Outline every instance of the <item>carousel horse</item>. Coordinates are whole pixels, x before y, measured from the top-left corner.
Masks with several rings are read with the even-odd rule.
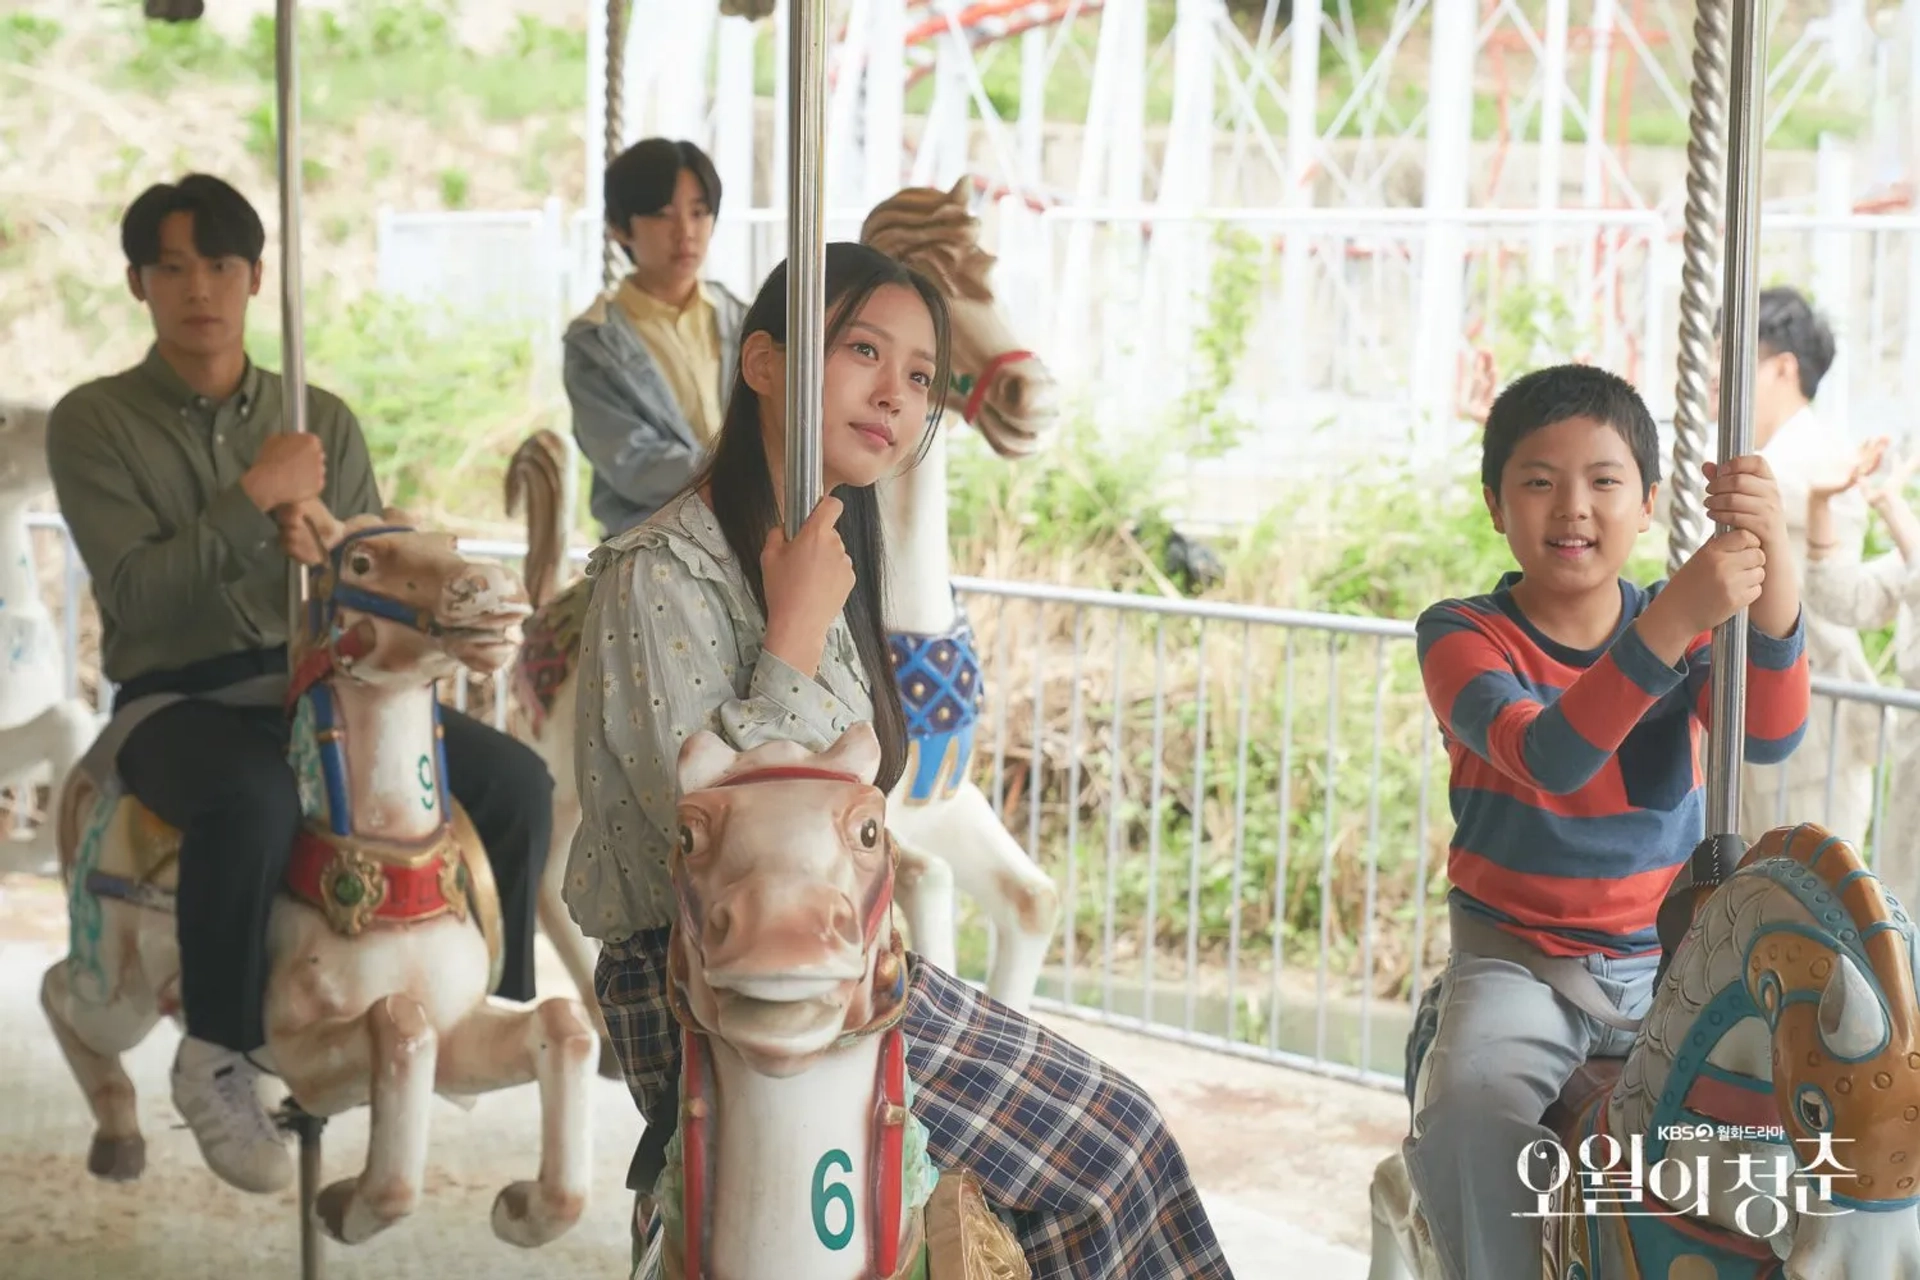
[[[65,696],[66,672],[58,631],[42,598],[27,515],[30,501],[50,488],[45,445],[47,414],[41,409],[0,402],[0,785],[12,784],[17,805],[30,799],[43,776],[56,794],[73,765],[81,759],[97,728],[97,716],[83,700]],[[26,845],[12,845],[0,830],[0,869],[17,863],[26,869],[50,872],[58,859],[54,822],[44,820]]]
[[[863,721],[820,755],[783,741],[739,753],[708,730],[689,736],[678,755],[679,837],[670,865],[678,907],[669,950],[670,995],[685,1043],[680,1090],[683,1121],[670,1142],[655,1232],[633,1274],[646,1280],[906,1280],[1021,1280],[1031,1274],[1014,1237],[988,1207],[973,1175],[932,1169],[905,1066],[906,955],[890,914],[898,860],[887,830],[888,800],[873,783],[881,759],[878,739]]]
[[[1915,998],[1916,927],[1848,843],[1811,824],[1769,831],[1748,851],[1736,872],[1704,902],[1675,954],[1627,1059],[1590,1059],[1542,1118],[1566,1155],[1560,1173],[1582,1169],[1581,1145],[1587,1143],[1593,1169],[1612,1168],[1599,1188],[1594,1173],[1539,1177],[1552,1188],[1543,1200],[1543,1273],[1558,1280],[1920,1280],[1920,1002]],[[1373,1237],[1371,1280],[1439,1279],[1443,1274],[1400,1153],[1379,1165],[1372,1185]],[[1641,1144],[1643,1177],[1630,1189],[1623,1185],[1632,1145]]]
[[[889,799],[888,823],[902,850],[899,898],[916,951],[939,968],[956,968],[952,894],[957,884],[995,925],[996,957],[986,988],[995,999],[1021,1012],[1028,1009],[1059,913],[1059,895],[1052,881],[1009,833],[970,775],[983,688],[974,636],[950,584],[946,437],[936,430],[922,459],[878,486],[886,534],[890,649],[911,737],[907,771]],[[949,303],[952,321],[953,408],[1001,457],[1016,461],[1035,452],[1058,419],[1054,381],[1041,360],[1019,346],[988,282],[994,259],[979,246],[979,224],[967,208],[968,179],[946,192],[921,187],[902,190],[870,211],[861,240],[930,278]],[[549,597],[563,565],[567,534],[559,497],[566,452],[558,436],[542,431],[522,444],[508,466],[508,512],[525,501],[530,549],[525,571],[535,611],[515,673],[515,733],[542,754],[556,783],[553,845],[541,893],[541,922],[589,1004],[595,954],[560,900],[568,853],[580,810],[573,783],[573,673],[590,589],[584,578]]]
[[[411,1212],[421,1195],[434,1093],[456,1100],[536,1080],[541,1093],[542,1145],[537,1178],[504,1187],[491,1209],[494,1234],[516,1246],[540,1246],[570,1229],[585,1208],[590,1170],[591,1025],[577,1001],[555,997],[527,1007],[489,998],[501,969],[501,921],[490,865],[467,816],[449,796],[435,682],[465,668],[491,674],[512,658],[528,608],[520,586],[502,565],[462,558],[451,538],[362,517],[313,529],[327,562],[311,574],[308,618],[293,647],[290,752],[305,821],[269,925],[270,972],[265,1003],[266,1047],[295,1104],[315,1118],[370,1104],[371,1121],[364,1172],[320,1191],[315,1214],[334,1240],[357,1244]],[[109,779],[98,791],[84,769],[74,771],[62,801],[62,862],[69,886],[70,951],[44,978],[41,1002],[97,1120],[88,1169],[107,1180],[132,1180],[145,1166],[133,1086],[119,1060],[180,1004],[173,899],[179,836]]]

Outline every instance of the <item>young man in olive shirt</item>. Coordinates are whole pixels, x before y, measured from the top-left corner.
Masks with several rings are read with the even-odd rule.
[[[185,1037],[172,1070],[172,1095],[215,1173],[245,1190],[272,1192],[291,1182],[292,1162],[258,1095],[268,911],[282,883],[301,812],[293,774],[286,761],[287,723],[274,688],[284,689],[288,561],[282,540],[300,537],[299,508],[318,501],[341,518],[383,510],[364,439],[346,404],[324,390],[309,388],[307,434],[280,435],[283,381],[249,361],[244,348],[245,310],[261,284],[262,223],[245,197],[217,178],[191,174],[176,185],[155,185],[130,205],[121,224],[129,288],[151,313],[156,339],[141,365],[76,388],[53,409],[48,428],[48,459],[60,507],[89,572],[102,623],[102,670],[117,686],[114,718],[100,743],[127,789],[181,833],[177,905]],[[449,708],[444,717],[451,790],[473,819],[494,866],[506,930],[502,997],[531,999],[535,895],[549,839],[551,778],[533,751]]]

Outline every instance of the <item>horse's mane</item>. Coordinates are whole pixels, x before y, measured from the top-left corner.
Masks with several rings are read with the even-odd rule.
[[[537,610],[550,600],[558,586],[566,545],[566,521],[560,508],[566,459],[565,443],[553,432],[542,428],[522,443],[511,457],[505,476],[505,505],[508,515],[515,514],[524,501],[527,512],[529,549],[525,562],[524,580],[531,605]]]
[[[1905,1027],[1915,1018],[1916,994],[1907,960],[1909,934],[1914,926],[1888,896],[1882,882],[1870,870],[1855,845],[1813,822],[1777,828],[1765,833],[1741,858],[1742,869],[1769,858],[1785,858],[1803,865],[1833,893],[1857,935],[1879,982],[1893,982],[1894,989],[1885,991],[1894,1027]]]
[[[927,274],[946,296],[984,302],[993,298],[987,275],[995,259],[978,245],[978,219],[971,214],[962,193],[967,184],[964,179],[950,193],[924,187],[905,188],[876,206],[863,223],[860,240],[907,266]]]

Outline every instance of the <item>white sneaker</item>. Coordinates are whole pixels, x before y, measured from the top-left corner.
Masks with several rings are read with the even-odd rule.
[[[256,1193],[273,1193],[288,1187],[293,1179],[293,1162],[280,1133],[260,1100],[258,1089],[259,1070],[243,1054],[188,1037],[182,1043],[171,1072],[172,1100],[194,1134],[206,1164],[221,1178],[237,1188]]]

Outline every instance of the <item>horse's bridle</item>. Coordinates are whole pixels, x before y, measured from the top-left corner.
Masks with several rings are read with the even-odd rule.
[[[399,623],[428,636],[441,637],[446,631],[433,617],[432,610],[408,605],[392,597],[340,581],[344,556],[354,544],[367,538],[388,534],[417,532],[413,527],[400,525],[381,525],[354,531],[346,535],[329,553],[328,563],[315,588],[310,604],[310,622],[313,634],[317,636],[334,623],[338,609],[347,608]]]
[[[356,647],[351,633],[339,631],[338,614],[341,609],[351,609],[394,622],[429,637],[444,637],[448,632],[434,619],[431,610],[414,607],[386,595],[341,582],[341,572],[345,554],[357,541],[384,534],[416,532],[410,525],[378,525],[350,532],[328,551],[328,560],[311,586],[308,604],[306,636],[312,647],[293,673],[285,699],[289,707],[335,670],[364,655],[365,649]]]
[[[1028,350],[1014,349],[999,354],[989,359],[979,375],[955,374],[951,379],[953,386],[967,396],[962,412],[965,422],[975,423],[993,383],[1006,369],[1016,364],[1036,359],[1034,353]]]

